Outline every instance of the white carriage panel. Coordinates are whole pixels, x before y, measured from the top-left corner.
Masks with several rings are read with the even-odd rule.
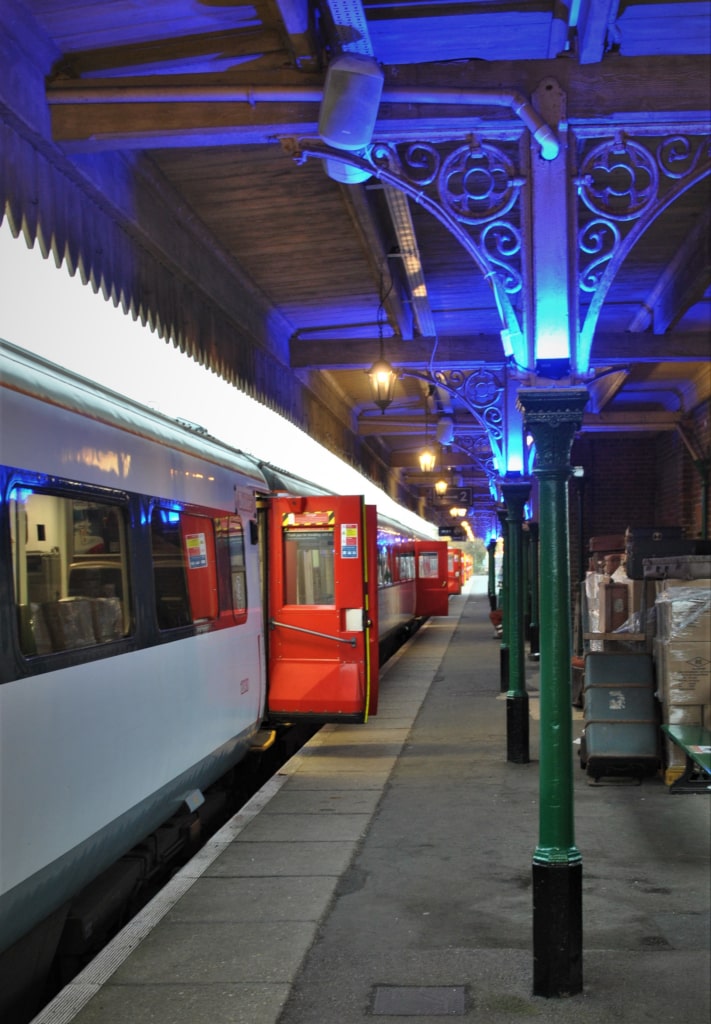
[[[0,794],[2,889],[7,890],[88,837],[238,735],[256,728],[261,721],[264,695],[260,678],[262,637],[252,629],[236,627],[79,666],[68,671],[51,672],[0,686]]]
[[[1,456],[3,463],[86,483],[126,490],[234,511],[234,484],[244,485],[251,481],[235,470],[222,468],[214,463],[168,447],[163,447],[139,436],[96,421],[79,420],[73,412],[33,401],[31,411],[22,403],[28,401],[15,392],[3,392],[3,436]]]
[[[415,583],[413,579],[381,588],[378,591],[378,632],[380,637],[385,636],[397,628],[406,626],[411,620],[414,614],[415,604]]]

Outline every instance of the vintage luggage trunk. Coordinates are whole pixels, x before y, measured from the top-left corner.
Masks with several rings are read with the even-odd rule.
[[[694,542],[696,553],[691,555],[682,555],[644,559],[643,564],[644,579],[670,579],[690,581],[701,579],[711,579],[711,544],[708,551],[703,551],[705,544],[701,542]]]
[[[581,765],[595,781],[604,776],[629,776],[641,778],[660,769],[660,740],[658,707],[654,692],[654,672],[652,655],[645,653],[621,653],[589,652],[585,660],[584,717],[585,723],[580,752]]]
[[[695,553],[694,540],[684,540],[682,527],[635,527],[628,530],[625,536],[626,572],[629,579],[644,579],[644,560],[691,554]]]

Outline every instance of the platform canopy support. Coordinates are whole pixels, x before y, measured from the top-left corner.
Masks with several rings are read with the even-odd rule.
[[[531,482],[517,473],[511,473],[501,480],[501,491],[507,511],[507,552],[509,589],[507,605],[509,654],[508,661],[507,722],[507,760],[516,763],[529,763],[529,717],[528,696],[525,686],[525,606],[522,531],[525,505],[531,494]]]
[[[533,472],[538,481],[540,553],[540,780],[539,839],[533,858],[533,906],[534,996],[554,997],[573,995],[582,991],[582,859],[574,838],[569,540],[567,483],[572,472],[569,462],[574,433],[580,428],[589,393],[583,388],[529,389],[518,392],[526,427],[536,443],[536,461]]]
[[[492,538],[487,545],[488,559],[488,595],[491,611],[496,610],[497,604],[496,579],[495,555],[497,542],[496,538]]]
[[[508,518],[505,505],[501,504],[496,506],[496,513],[499,520],[503,543],[501,600],[500,607],[502,614],[502,633],[500,651],[500,689],[502,693],[508,691],[509,655],[509,644],[508,640],[510,622],[508,614],[509,600],[509,568],[510,564],[508,532]]]

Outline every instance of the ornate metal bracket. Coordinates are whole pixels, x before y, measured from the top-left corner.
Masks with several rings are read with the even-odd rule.
[[[580,333],[579,366],[588,367],[592,342],[599,315],[614,278],[628,254],[652,222],[683,194],[711,173],[710,135],[679,134],[636,140],[619,131],[612,137],[589,147],[583,152],[578,175],[575,181],[580,199],[578,244],[579,258],[579,285],[581,310],[587,307]]]
[[[297,161],[311,157],[339,161],[366,171],[384,183],[400,190],[435,217],[459,242],[492,287],[502,327],[514,340],[522,336],[521,326],[511,298],[523,290],[522,243],[518,200],[526,180],[517,171],[512,158],[499,146],[481,142],[471,136],[445,153],[430,142],[394,144],[376,143],[368,148],[361,155],[331,148],[317,139],[282,140],[286,149]],[[516,352],[520,362],[525,363],[525,354]]]

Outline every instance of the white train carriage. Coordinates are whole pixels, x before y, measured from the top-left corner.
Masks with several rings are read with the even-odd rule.
[[[175,811],[192,793],[209,785],[244,755],[263,718],[265,702],[263,621],[258,551],[249,534],[255,515],[255,491],[266,487],[252,461],[182,431],[165,419],[86,382],[73,381],[3,344],[1,401],[2,559],[10,552],[11,573],[3,573],[2,653],[0,660],[0,773],[2,777],[0,949],[6,946]],[[218,596],[215,585],[218,576],[229,589]]]
[[[200,805],[203,791],[243,758],[263,725],[298,719],[363,721],[377,710],[379,641],[404,636],[414,619],[446,612],[446,543],[415,540],[413,533],[381,520],[363,498],[330,494],[0,341],[0,853],[0,954],[56,910],[60,918],[72,896],[177,811]]]

